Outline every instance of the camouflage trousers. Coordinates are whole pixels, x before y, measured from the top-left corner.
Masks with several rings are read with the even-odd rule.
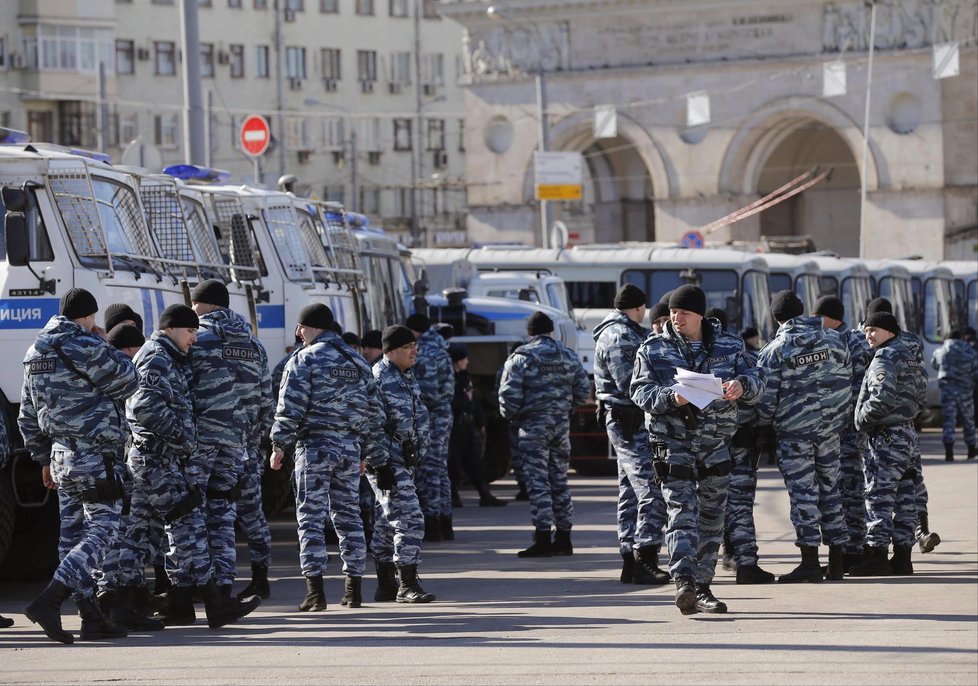
[[[525,478],[523,474],[523,463],[519,449],[519,427],[511,421],[506,424],[508,441],[510,453],[510,462],[513,472],[518,484],[525,485]]]
[[[416,489],[424,516],[429,517],[452,516],[451,485],[448,466],[449,441],[453,422],[451,404],[446,404],[429,408],[430,426],[430,447],[428,453],[419,460],[416,476]]]
[[[365,569],[366,548],[359,503],[360,461],[361,450],[359,437],[352,433],[331,433],[318,436],[313,440],[296,445],[293,484],[296,500],[296,516],[298,525],[300,570],[304,576],[316,576],[325,574],[328,559],[325,540],[326,521],[329,516],[337,535],[343,574],[362,577]]]
[[[756,493],[757,475],[754,459],[757,448],[738,446],[730,446],[730,455],[733,462],[733,469],[730,473],[725,511],[725,530],[734,552],[734,558],[738,566],[758,565],[758,551],[755,524],[753,513]]]
[[[240,482],[247,460],[247,450],[243,448],[206,445],[199,445],[187,462],[185,470],[189,482],[197,486],[204,497],[203,509],[207,528],[208,548],[212,561],[215,579],[219,585],[232,584],[236,576],[235,522],[237,518],[237,501],[240,495]]]
[[[923,476],[921,454],[919,448],[919,439],[913,454],[914,475],[913,473],[914,486],[915,506],[918,513],[922,512],[926,514],[928,512],[929,494]]]
[[[864,455],[867,449],[866,435],[851,428],[841,434],[840,451],[840,466],[839,489],[842,500],[845,522],[848,534],[848,541],[844,546],[844,551],[849,554],[861,554],[865,543],[866,527],[865,480],[863,469]]]
[[[262,480],[265,469],[265,459],[256,447],[250,451],[241,476],[240,489],[241,493],[237,502],[236,521],[246,539],[252,564],[266,567],[270,566],[272,554],[270,530],[263,508],[262,491]]]
[[[652,479],[651,455],[648,442],[648,433],[644,429],[635,433],[630,440],[625,440],[620,423],[609,416],[606,425],[608,436],[617,456],[619,493],[617,507],[617,518],[619,549],[621,553],[629,553],[636,549],[661,546],[663,542],[663,530],[666,518],[665,504],[660,487]]]
[[[177,458],[132,447],[129,452],[128,463],[133,476],[133,490],[129,525],[120,540],[119,585],[138,583],[142,580],[145,564],[153,562],[157,542],[151,537],[161,519],[164,523],[168,549],[166,555],[166,569],[168,578],[174,586],[206,585],[213,575],[204,510],[198,490],[185,475]]]
[[[917,509],[914,479],[914,452],[919,450],[918,436],[911,421],[882,429],[869,439],[869,449],[865,462],[867,529],[866,542],[873,547],[887,547],[891,542],[895,545],[908,546],[914,544]]]
[[[380,491],[377,486],[377,476],[368,472],[368,479],[376,497],[375,519],[370,551],[374,560],[381,562],[394,562],[399,565],[419,564],[421,560],[421,545],[424,533],[424,521],[415,486],[415,480],[398,455],[397,459],[392,459],[390,463],[395,473],[395,487],[390,491]]]
[[[564,414],[554,415],[538,414],[520,420],[518,430],[518,449],[521,456],[523,474],[530,501],[531,520],[536,529],[549,529],[554,526],[559,530],[568,530],[572,528],[574,511],[567,476],[570,455],[569,418]]]
[[[106,463],[102,455],[56,448],[52,450],[50,466],[52,480],[58,485],[57,493],[61,522],[59,545],[59,563],[53,578],[72,589],[75,600],[92,597],[96,589],[93,573],[101,564],[105,553],[117,532],[123,502],[121,498],[114,500],[102,500],[91,492],[97,482],[114,478],[114,470],[109,463],[110,474],[106,474]]]
[[[940,389],[943,420],[942,435],[943,442],[948,443],[954,442],[956,425],[959,418],[963,431],[964,442],[969,446],[976,446],[976,433],[974,395],[972,390],[946,383],[940,383]]]
[[[708,584],[712,581],[723,536],[724,517],[729,475],[710,476],[696,480],[668,477],[660,484],[668,513],[665,539],[669,552],[669,570],[673,577],[692,577],[697,583]],[[694,439],[681,444],[674,440],[665,440],[667,464],[698,470],[730,462],[728,447],[711,440]]]
[[[127,464],[122,464],[123,469],[126,475],[124,484],[127,492],[128,507],[124,508],[120,523],[120,534],[106,554],[103,564],[99,587],[108,589],[130,584],[143,585],[145,581],[144,571],[147,565],[164,564],[164,542],[167,537],[165,522],[162,515],[151,506],[144,492],[136,491],[132,474]],[[137,549],[125,545],[127,534],[131,527],[135,529],[133,535],[141,544]],[[129,559],[135,555],[137,559]]]
[[[821,541],[827,545],[844,545],[848,538],[839,487],[840,461],[840,440],[838,436],[815,440],[805,440],[779,436],[777,444],[777,461],[788,491],[790,506],[790,517],[796,533],[796,545],[800,547],[818,547]]]

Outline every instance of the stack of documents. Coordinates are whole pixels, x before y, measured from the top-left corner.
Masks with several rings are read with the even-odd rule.
[[[711,373],[707,374],[698,373],[683,369],[678,369],[675,377],[676,383],[670,388],[700,410],[705,408],[714,400],[722,398],[724,392],[721,380]]]

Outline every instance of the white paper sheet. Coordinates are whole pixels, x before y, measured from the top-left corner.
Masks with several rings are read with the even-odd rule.
[[[676,383],[670,388],[699,409],[704,409],[714,400],[722,398],[723,394],[722,380],[712,374],[702,374],[683,369],[677,369]]]

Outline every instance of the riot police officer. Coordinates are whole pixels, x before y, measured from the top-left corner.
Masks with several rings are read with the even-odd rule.
[[[953,461],[953,456],[956,421],[960,417],[967,450],[967,459],[974,459],[978,453],[973,402],[975,384],[978,380],[978,357],[973,347],[961,339],[960,331],[952,330],[940,348],[934,351],[931,358],[931,366],[937,370],[941,394],[942,415],[943,419],[942,436],[946,454],[946,461]]]

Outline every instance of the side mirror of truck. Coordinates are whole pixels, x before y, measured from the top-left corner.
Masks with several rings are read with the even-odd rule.
[[[8,263],[12,266],[20,267],[28,266],[30,254],[28,233],[26,219],[24,213],[13,211],[8,211],[5,216],[4,223],[4,236]]]
[[[0,194],[4,208],[9,212],[17,212],[21,213],[25,211],[27,204],[27,193],[21,188],[8,186],[1,189]]]
[[[422,268],[418,279],[412,284],[413,290],[413,295],[420,296],[426,295],[429,291],[429,285],[426,270]]]

